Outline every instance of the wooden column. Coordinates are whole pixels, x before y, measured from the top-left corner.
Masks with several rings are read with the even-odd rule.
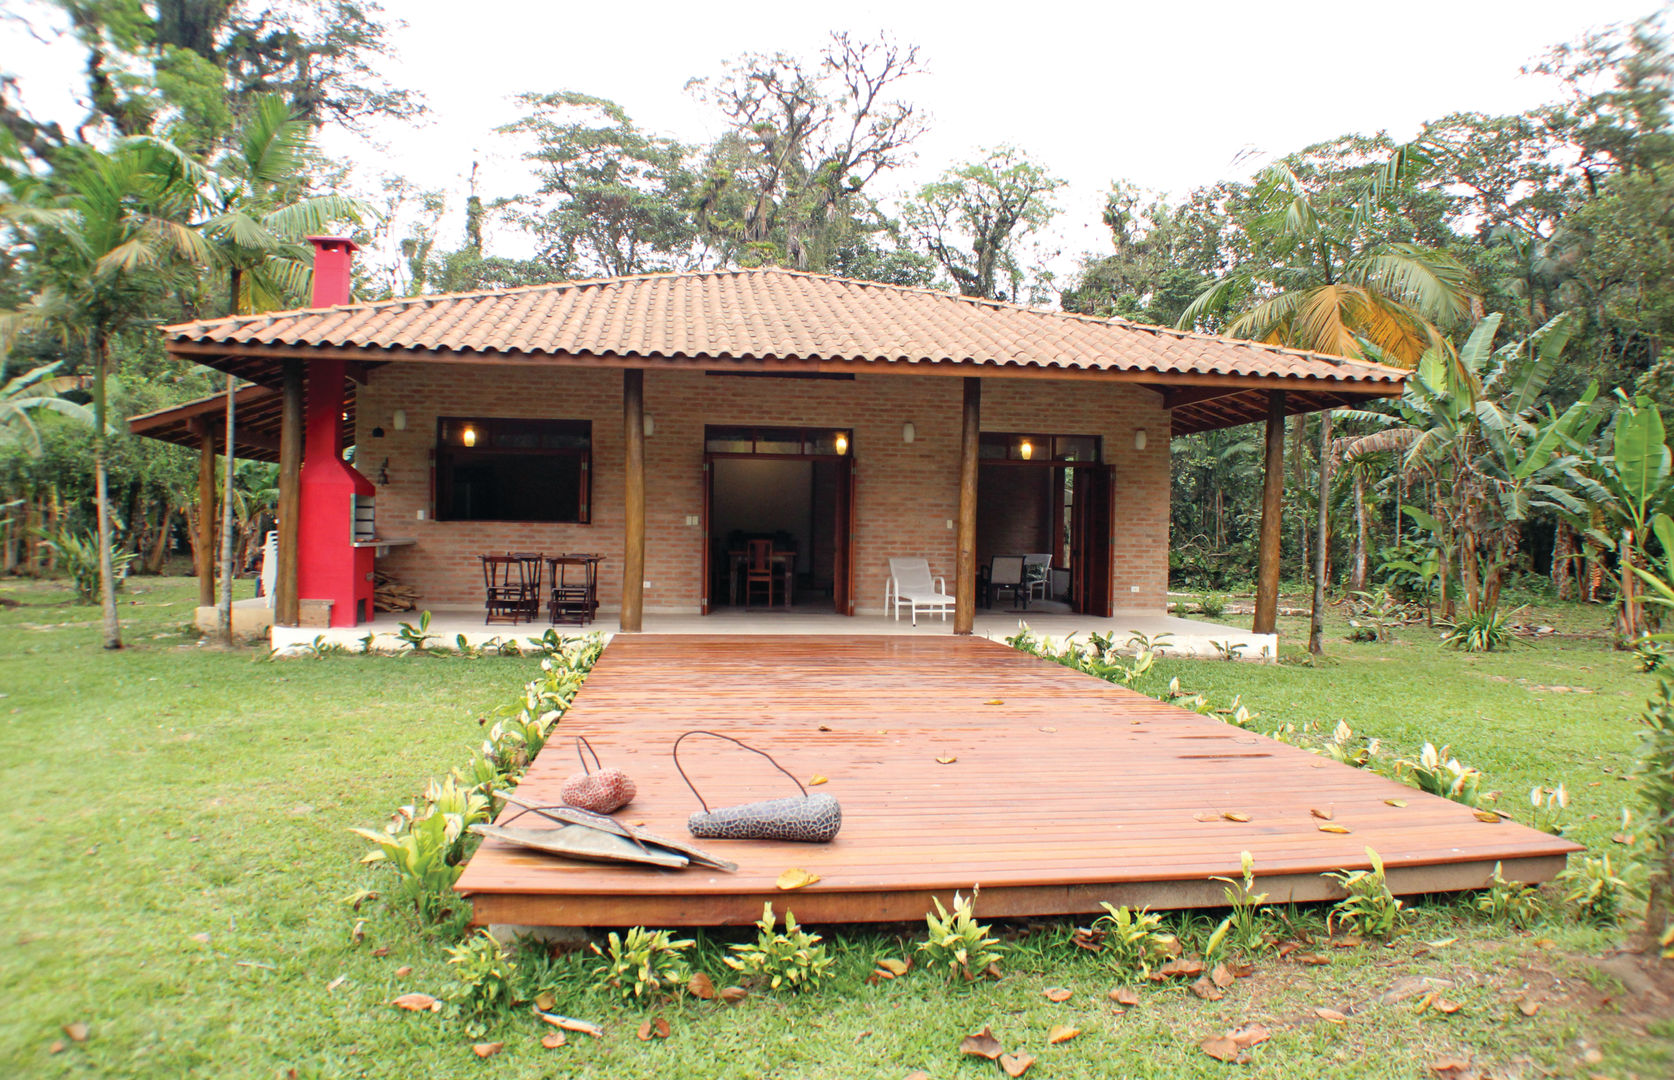
[[[638,369],[624,370],[623,392],[625,455],[624,491],[625,503],[624,532],[625,541],[620,626],[622,631],[636,632],[642,630],[644,564],[645,558],[645,508],[643,371]]]
[[[960,480],[957,531],[957,549],[954,634],[969,634],[973,632],[976,595],[976,570],[975,557],[981,394],[981,378],[968,376],[963,379],[963,417],[960,464]]]
[[[298,549],[300,502],[300,477],[304,430],[303,362],[299,359],[284,359],[283,364],[283,388],[281,420],[279,494],[277,506],[278,528],[278,566],[275,578],[274,617],[276,625],[293,627],[299,624]]]
[[[1275,633],[1280,567],[1281,522],[1284,479],[1283,470],[1285,403],[1285,391],[1271,391],[1268,396],[1268,415],[1266,423],[1264,474],[1258,555],[1258,570],[1253,633]]]
[[[216,519],[215,484],[215,467],[216,447],[212,426],[206,418],[194,422],[200,441],[200,458],[198,474],[198,507],[196,549],[198,556],[198,576],[199,582],[198,603],[200,607],[214,606],[215,600],[215,523]]]

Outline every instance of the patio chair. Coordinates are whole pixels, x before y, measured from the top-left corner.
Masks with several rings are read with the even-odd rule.
[[[760,585],[766,585],[768,608],[773,607],[775,584],[774,557],[774,541],[770,539],[750,539],[748,543],[745,582],[745,610],[749,610],[752,593]]]
[[[523,611],[528,620],[533,622],[540,616],[542,604],[542,565],[545,560],[544,554],[536,552],[508,552],[508,557],[518,560],[522,563],[522,581],[525,591]]]
[[[916,627],[916,615],[921,610],[931,613],[940,612],[944,622],[956,603],[955,598],[946,593],[945,578],[931,576],[927,559],[890,558],[890,576],[886,584],[885,607],[892,610],[898,622],[900,608],[905,606],[910,609],[912,624]]]
[[[485,599],[485,625],[499,620],[516,623],[526,618],[528,592],[523,561],[512,556],[479,555],[484,577]]]
[[[1028,606],[1029,590],[1025,573],[1025,555],[992,556],[986,581],[985,606],[993,608],[996,593],[1003,589],[1010,589],[1014,608]]]
[[[1030,553],[1024,555],[1024,582],[1027,587],[1029,599],[1052,599],[1051,563],[1053,556],[1049,553]]]

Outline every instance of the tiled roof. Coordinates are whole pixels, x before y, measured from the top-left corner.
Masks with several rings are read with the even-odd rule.
[[[667,358],[1004,365],[1159,373],[1240,376],[1329,381],[1344,391],[1357,384],[1386,391],[1406,374],[1385,366],[1239,340],[981,300],[932,291],[774,269],[630,276],[480,292],[426,296],[199,321],[164,328],[172,344],[365,348],[372,359],[383,350],[446,350],[455,352]]]

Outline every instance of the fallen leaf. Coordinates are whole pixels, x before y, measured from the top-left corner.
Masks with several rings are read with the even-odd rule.
[[[1235,981],[1235,977],[1223,962],[1215,966],[1210,973],[1209,978],[1219,988],[1224,990]]]
[[[1243,962],[1237,962],[1226,965],[1231,974],[1237,978],[1247,978],[1252,976],[1255,971],[1255,967],[1253,963]]]
[[[374,949],[371,954],[374,958],[379,958],[388,957],[390,950],[388,946],[381,946]]]
[[[805,887],[821,880],[818,875],[806,870],[798,868],[791,868],[781,873],[777,879],[776,884],[779,889],[787,891]]]
[[[1191,992],[1203,1000],[1215,1001],[1220,1000],[1225,996],[1221,989],[1216,986],[1206,975],[1194,981],[1190,986]]]
[[[556,1007],[556,995],[551,990],[543,990],[537,994],[533,1003],[535,1010],[541,1012],[550,1012]]]
[[[211,939],[209,934],[205,932],[191,934],[191,939],[199,942],[203,944],[209,944]]]
[[[395,970],[395,975],[398,977],[404,977],[411,974],[413,968],[409,965],[403,965]]]
[[[915,1070],[905,1076],[905,1080],[931,1080],[930,1075],[922,1070]]]
[[[938,763],[946,765],[954,763],[957,761],[957,757],[952,755],[947,756],[942,756],[935,759]]]
[[[502,1042],[473,1043],[472,1049],[474,1054],[480,1058],[487,1058],[496,1054],[503,1049],[504,1043]]]
[[[905,975],[911,968],[911,962],[893,958],[885,958],[877,961],[878,967],[888,972],[893,976]]]
[[[1222,1062],[1235,1062],[1240,1055],[1241,1049],[1233,1039],[1226,1035],[1222,1035],[1209,1038],[1200,1042],[1200,1048],[1208,1055]]]
[[[1438,1011],[1447,1015],[1451,1015],[1460,1011],[1463,1006],[1449,999],[1442,997],[1436,997],[1433,1003],[1433,1007]]]
[[[1205,811],[1194,814],[1194,819],[1203,822],[1212,822],[1221,820],[1221,815],[1214,812]]]
[[[1455,937],[1430,941],[1426,941],[1425,944],[1434,949],[1440,949],[1448,947],[1456,943],[1458,939]]]
[[[1527,998],[1521,998],[1518,1002],[1518,1009],[1525,1017],[1533,1017],[1538,1013],[1541,1007],[1541,1003],[1537,1001],[1533,1001]]]
[[[1392,798],[1384,800],[1385,804],[1392,807],[1401,808],[1407,806],[1407,802],[1402,799]]]
[[[1044,991],[1044,996],[1050,1001],[1056,1003],[1061,1003],[1069,1000],[1073,995],[1073,991],[1065,988],[1050,988]]]
[[[716,990],[712,980],[708,974],[701,972],[693,974],[688,983],[687,990],[691,995],[702,1000],[710,1000],[716,996]]]
[[[1056,733],[1057,729],[1055,726],[1043,726],[1037,729],[1044,733]]]
[[[1267,1041],[1270,1037],[1269,1029],[1259,1024],[1251,1024],[1231,1031],[1226,1037],[1230,1038],[1239,1048],[1245,1048]]]
[[[1543,937],[1535,939],[1533,943],[1536,947],[1544,950],[1548,950],[1553,948],[1557,945],[1554,939]]]
[[[1313,953],[1296,953],[1293,957],[1297,962],[1314,966],[1323,966],[1329,964],[1329,959],[1327,957]]]
[[[991,1060],[997,1060],[1003,1049],[999,1041],[994,1037],[990,1026],[986,1025],[979,1031],[965,1036],[959,1045],[959,1049],[962,1054],[981,1057]]]
[[[821,732],[829,732],[833,730],[830,726],[822,724],[818,726],[817,730]]]
[[[1013,1054],[1004,1054],[999,1059],[999,1064],[1007,1076],[1014,1078],[1019,1077],[1026,1073],[1036,1060],[1033,1056],[1021,1052]]]
[[[440,1011],[440,1002],[429,995],[415,992],[401,995],[393,999],[392,1004],[399,1008],[411,1011]]]
[[[1235,822],[1246,822],[1250,821],[1250,815],[1241,812],[1230,811],[1222,813],[1222,817],[1227,820]]]
[[[992,706],[1003,705],[1004,701],[1001,699],[991,699],[982,703],[985,705]]]
[[[1430,1063],[1429,1069],[1440,1075],[1449,1075],[1464,1072],[1470,1068],[1469,1060],[1449,1057],[1438,1059]]]
[[[563,1030],[587,1034],[595,1038],[603,1038],[603,1030],[599,1025],[549,1012],[537,1010],[536,1015],[545,1022]]]
[[[1194,959],[1180,959],[1176,958],[1167,962],[1158,969],[1158,974],[1164,977],[1181,976],[1197,976],[1203,972],[1204,966],[1201,961]]]
[[[827,783],[829,779],[823,775],[817,774],[808,781],[809,786],[815,786]]]
[[[1113,1001],[1125,1007],[1137,1007],[1140,1001],[1139,996],[1132,988],[1120,987],[1110,991],[1108,997]]]
[[[61,1053],[67,1048],[65,1043],[61,1040],[56,1040],[49,1045],[49,1054],[57,1054]]]
[[[980,975],[997,981],[1001,979],[1002,975],[998,961],[993,961],[981,971]]]
[[[83,1043],[88,1040],[90,1032],[88,1024],[82,1020],[62,1025],[63,1032],[74,1042]]]
[[[653,1039],[668,1039],[671,1030],[668,1021],[660,1016],[642,1022],[637,1032],[637,1036],[640,1041],[649,1041]]]
[[[351,943],[358,944],[364,940],[365,934],[365,920],[358,920],[352,929],[351,934]]]
[[[327,984],[326,989],[328,993],[334,991],[346,981],[346,975],[339,975]]]
[[[1477,820],[1490,823],[1498,823],[1502,820],[1500,816],[1497,812],[1483,810],[1477,810],[1474,814]]]
[[[1049,1031],[1047,1040],[1049,1045],[1055,1045],[1063,1043],[1075,1038],[1081,1033],[1081,1029],[1062,1025],[1054,1025]]]
[[[748,991],[739,986],[729,986],[721,989],[718,994],[725,1003],[735,1005],[748,997]]]
[[[555,1030],[543,1036],[541,1040],[541,1045],[547,1049],[556,1049],[567,1045],[567,1036],[561,1031]]]
[[[1349,834],[1352,830],[1339,824],[1331,823],[1318,825],[1318,831],[1327,833],[1338,834]]]
[[[1316,1016],[1331,1023],[1340,1024],[1346,1023],[1347,1015],[1338,1010],[1325,1007],[1316,1007],[1312,1010]]]
[[[1363,940],[1358,937],[1351,936],[1333,940],[1331,944],[1334,948],[1345,949],[1361,947]]]
[[[1310,808],[1310,814],[1314,817],[1322,820],[1331,821],[1334,817],[1334,808],[1328,808],[1323,810],[1318,808]]]

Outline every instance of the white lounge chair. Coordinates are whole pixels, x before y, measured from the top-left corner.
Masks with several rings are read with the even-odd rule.
[[[1052,555],[1048,553],[1032,553],[1024,555],[1024,582],[1027,587],[1029,598],[1051,599],[1051,569]]]
[[[956,603],[955,598],[946,593],[945,578],[931,576],[926,559],[890,558],[890,577],[886,585],[886,608],[892,609],[898,622],[900,607],[905,606],[910,609],[912,624],[916,627],[916,615],[921,610],[931,613],[940,612],[944,622]]]

